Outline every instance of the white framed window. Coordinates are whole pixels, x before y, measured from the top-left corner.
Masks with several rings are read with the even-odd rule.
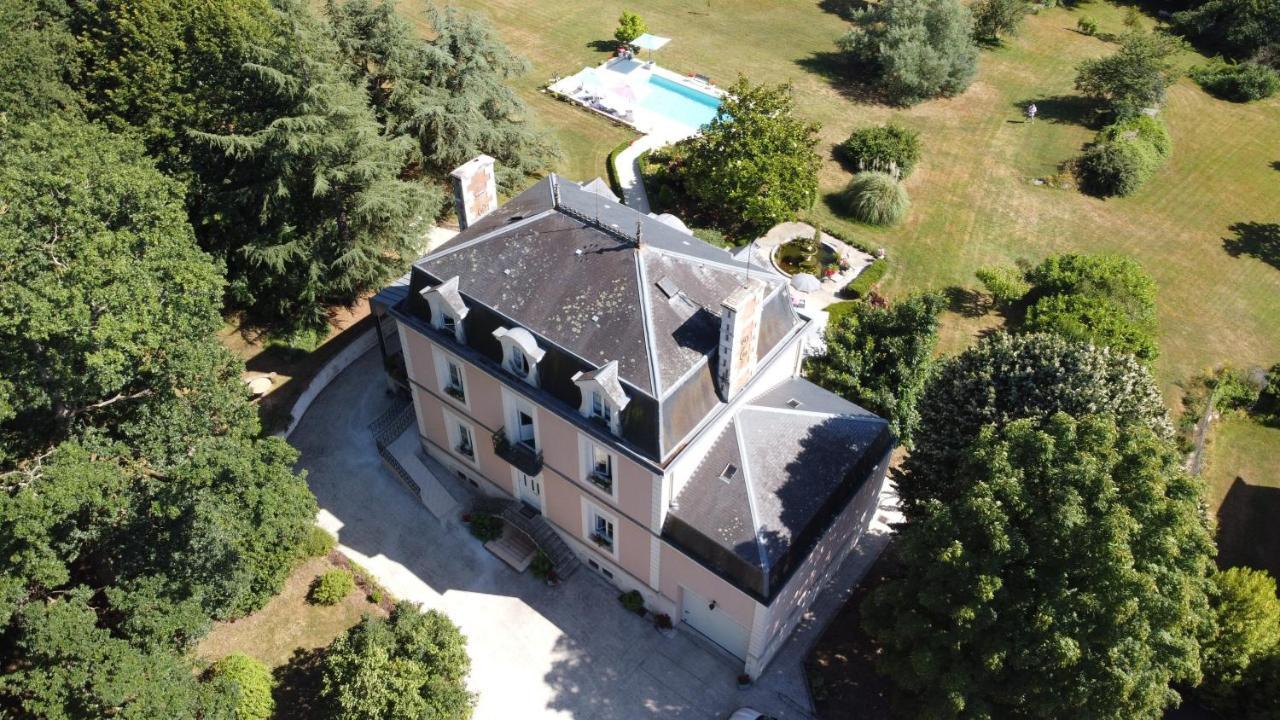
[[[579,435],[580,465],[581,479],[591,488],[608,497],[616,503],[617,497],[617,458],[609,449],[607,445],[597,442],[584,435]]]
[[[510,442],[523,444],[531,450],[537,451],[541,447],[539,429],[536,408],[530,401],[503,386],[502,395],[505,422],[503,431]]]
[[[616,530],[617,518],[583,498],[583,533],[587,541],[603,553],[616,560],[618,556],[618,539]]]
[[[629,403],[629,399],[619,380],[619,366],[617,361],[608,361],[595,370],[577,372],[570,378],[578,387],[580,394],[579,412],[582,416],[599,424],[615,435],[621,435],[620,414]]]
[[[442,351],[437,346],[434,350],[436,373],[440,392],[458,404],[469,409],[469,403],[465,365],[462,361]]]
[[[450,412],[444,410],[444,416],[450,452],[456,456],[464,459],[473,465],[478,465],[477,453],[476,436],[473,426]]]
[[[508,329],[501,327],[493,331],[493,336],[500,342],[502,353],[500,361],[503,368],[530,385],[538,386],[537,364],[545,355],[545,350],[538,346],[536,339],[528,330],[518,327]]]
[[[431,313],[431,323],[433,327],[449,334],[459,343],[465,343],[465,337],[463,320],[468,313],[468,309],[459,292],[459,278],[455,275],[436,286],[424,288],[420,293],[427,302]]]
[[[441,313],[440,329],[444,330],[452,335],[457,336],[457,320],[452,316]]]

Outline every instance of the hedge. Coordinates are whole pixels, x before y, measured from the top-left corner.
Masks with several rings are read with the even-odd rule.
[[[319,557],[326,556],[336,547],[337,540],[332,534],[320,527],[312,525],[309,530],[300,547],[300,553],[303,558]]]
[[[1255,63],[1230,64],[1225,62],[1217,62],[1192,69],[1190,75],[1205,91],[1219,98],[1235,102],[1247,102],[1268,98],[1280,90],[1280,73],[1269,67]]]
[[[845,293],[856,299],[864,298],[886,273],[888,268],[887,262],[883,257],[875,260],[858,274],[845,288]]]
[[[607,177],[609,183],[612,190],[620,199],[624,197],[623,189],[618,178],[615,163],[616,156],[632,144],[633,140],[626,140],[617,146],[608,154],[606,163]]]
[[[211,669],[212,674],[217,680],[234,685],[236,698],[235,713],[236,720],[265,720],[273,715],[274,709],[274,701],[272,695],[273,680],[270,670],[262,662],[241,653],[233,653],[216,662]]]

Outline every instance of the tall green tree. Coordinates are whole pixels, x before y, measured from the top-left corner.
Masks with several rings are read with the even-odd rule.
[[[403,268],[421,246],[441,196],[426,184],[400,179],[414,152],[410,138],[385,136],[368,103],[364,88],[348,78],[335,41],[302,3],[283,0],[276,19],[283,30],[255,61],[244,66],[255,88],[269,96],[271,121],[252,133],[195,133],[196,137],[226,158],[226,171],[209,202],[205,226],[199,229],[206,245],[227,261],[230,281],[229,296],[233,306],[246,308],[254,319],[282,329],[324,328],[329,305],[350,303]]]
[[[0,56],[0,114],[9,122],[30,120],[53,115],[77,115],[81,108],[81,99],[69,83],[77,74],[77,64],[72,60],[75,40],[66,23],[67,8],[54,0],[47,2],[33,2],[29,0],[0,0]]]
[[[110,429],[116,437],[143,436],[180,454],[203,436],[243,428],[253,414],[238,383],[235,360],[211,339],[220,324],[218,311],[222,286],[219,266],[197,248],[182,206],[182,187],[158,173],[139,144],[115,138],[99,128],[55,118],[38,125],[17,125],[0,134],[5,160],[0,171],[0,283],[6,290],[0,294],[0,454],[11,462],[87,426]]]
[[[1214,576],[1212,599],[1216,626],[1213,638],[1206,646],[1204,656],[1205,681],[1200,690],[1202,696],[1210,705],[1228,717],[1275,717],[1259,710],[1270,704],[1273,713],[1280,705],[1280,686],[1267,687],[1255,681],[1267,664],[1280,659],[1280,601],[1275,580],[1265,571],[1238,567],[1225,570]]]
[[[136,720],[159,718],[201,720],[233,720],[234,692],[228,685],[200,683],[188,663],[170,650],[139,649],[99,626],[99,612],[91,605],[92,591],[81,586],[58,598],[27,605],[11,635],[19,659],[0,676],[0,707],[15,710],[16,716],[60,720],[109,717]]]
[[[1191,8],[1175,13],[1172,19],[1173,27],[1190,39],[1216,49],[1238,60],[1256,58],[1266,61],[1280,71],[1280,3],[1275,0],[1206,0],[1195,4]]]
[[[475,698],[466,690],[466,680],[470,667],[465,638],[447,617],[435,610],[423,612],[402,601],[386,620],[365,615],[363,621],[333,642],[323,660],[321,702],[329,717],[339,720],[352,720],[375,717],[390,720],[413,720],[426,717],[442,720],[465,720],[471,716]]]
[[[998,44],[1003,36],[1015,34],[1029,10],[1026,0],[980,0],[971,7],[974,19],[974,38],[983,43]]]
[[[614,35],[615,39],[622,43],[630,43],[638,37],[647,32],[646,24],[638,14],[624,10],[619,18],[619,23]]]
[[[910,447],[919,421],[916,405],[929,374],[938,337],[938,315],[945,306],[945,298],[936,292],[906,298],[884,309],[863,303],[831,324],[826,331],[826,353],[807,361],[806,370],[809,379],[829,390],[888,419],[891,429],[903,445]]]
[[[497,160],[498,182],[505,192],[515,191],[526,178],[547,169],[557,154],[554,144],[531,124],[531,111],[509,85],[512,79],[528,72],[527,63],[505,46],[490,23],[481,15],[451,6],[445,8],[432,4],[423,11],[422,22],[429,30],[430,40],[424,39],[396,10],[390,0],[329,0],[325,12],[353,77],[363,83],[388,135],[411,137],[416,143],[416,172],[430,178],[442,178],[455,167],[484,152]]]
[[[900,534],[906,573],[876,589],[864,606],[865,625],[883,649],[877,666],[895,682],[905,716],[924,718],[1110,718],[1116,720],[1159,719],[1179,698],[1170,684],[1200,680],[1199,639],[1208,633],[1207,587],[1213,547],[1202,512],[1201,486],[1181,468],[1181,458],[1167,438],[1141,422],[1119,422],[1111,415],[1073,417],[1059,413],[983,426],[950,470],[956,491],[918,503]]]
[[[1001,427],[1019,419],[1043,419],[1061,411],[1073,416],[1105,413],[1115,416],[1118,425],[1143,425],[1162,437],[1173,437],[1162,399],[1148,369],[1131,356],[1079,343],[1052,334],[1027,334],[1012,336],[1000,333],[984,339],[961,354],[938,365],[917,406],[921,418],[915,446],[904,464],[906,475],[898,480],[898,489],[908,516],[935,500],[945,502],[964,490],[964,482],[953,471],[985,425]]]
[[[269,0],[98,0],[71,2],[70,24],[78,39],[76,60],[84,67],[78,84],[85,98],[89,116],[117,131],[137,130],[164,172],[191,181],[193,144],[188,131],[224,132],[254,124],[260,100],[244,82],[242,68],[253,47],[265,44],[273,33]]]
[[[974,22],[970,10],[958,0],[885,0],[854,13],[852,30],[836,43],[856,65],[860,76],[870,71],[875,82],[892,101],[910,105],[938,96],[953,96],[965,91],[976,74],[978,51],[974,38]]]
[[[678,171],[686,189],[708,213],[719,216],[725,225],[762,229],[795,217],[798,211],[809,208],[816,199],[821,160],[816,151],[819,125],[796,116],[794,97],[790,85],[754,85],[740,75],[724,99],[715,118],[697,136],[681,142],[678,150],[684,159]]]
[[[0,349],[0,424],[5,455],[0,465],[0,632],[0,667],[17,669],[0,690],[0,706],[38,717],[212,717],[187,684],[193,670],[181,654],[207,629],[211,617],[231,617],[253,610],[278,591],[314,518],[316,504],[301,476],[291,470],[297,454],[280,439],[264,439],[239,378],[243,366],[215,341],[222,284],[218,265],[196,246],[181,203],[182,185],[160,174],[136,138],[112,135],[102,127],[54,119],[0,128],[0,207]],[[71,616],[61,614],[81,587],[93,589]]]
[[[1076,89],[1102,103],[1119,118],[1135,117],[1146,108],[1160,105],[1164,100],[1168,88],[1178,76],[1171,58],[1178,48],[1177,39],[1163,34],[1135,30],[1124,34],[1119,48],[1113,55],[1084,61],[1077,66]]]

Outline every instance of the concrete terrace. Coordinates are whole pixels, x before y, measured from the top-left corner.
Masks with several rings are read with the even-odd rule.
[[[886,543],[897,505],[891,491],[883,494],[876,522],[769,669],[749,691],[736,689],[737,662],[686,630],[669,639],[661,635],[647,622],[621,609],[614,588],[588,571],[580,571],[559,586],[551,589],[528,574],[517,574],[471,537],[455,512],[437,519],[383,466],[366,426],[394,403],[385,391],[378,354],[374,350],[352,365],[317,398],[291,438],[321,506],[320,523],[338,534],[341,551],[370,570],[395,596],[446,612],[467,634],[473,665],[469,686],[478,693],[477,720],[517,718],[722,718],[743,704],[785,718],[813,717],[801,665],[809,646]]]

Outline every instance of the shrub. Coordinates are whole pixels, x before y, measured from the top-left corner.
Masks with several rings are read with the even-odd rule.
[[[899,181],[887,173],[871,171],[866,171],[856,174],[843,193],[842,202],[847,213],[859,220],[869,224],[885,226],[894,224],[902,219],[910,205],[910,201],[905,189]]]
[[[311,603],[326,606],[336,605],[355,589],[355,582],[351,572],[344,570],[331,570],[320,575],[313,582],[309,597]]]
[[[1086,16],[1081,16],[1077,22],[1077,30],[1082,33],[1089,36],[1096,36],[1099,28],[1097,21],[1090,17]]]
[[[1030,285],[1025,278],[1022,270],[1013,266],[1003,265],[983,266],[976,271],[976,276],[985,288],[992,296],[997,304],[1007,306],[1021,299],[1030,289]]]
[[[978,0],[971,7],[974,19],[974,38],[980,42],[992,44],[999,43],[1001,35],[1014,34],[1029,10],[1027,0]]]
[[[886,0],[870,5],[854,15],[854,29],[836,43],[855,63],[864,66],[858,71],[874,78],[886,95],[895,102],[910,104],[939,96],[953,96],[966,90],[976,72],[978,50],[973,37],[973,19],[969,9],[957,0]]]
[[[891,123],[883,126],[868,126],[854,131],[840,147],[843,157],[860,171],[874,171],[886,173],[902,179],[908,177],[921,156],[919,135],[917,131]]]
[[[553,563],[547,554],[539,549],[530,565],[530,569],[533,575],[538,578],[544,580],[551,576],[554,571]]]
[[[644,609],[644,598],[638,590],[630,590],[619,595],[619,600],[626,609],[632,612],[639,614],[643,613]]]
[[[646,25],[642,18],[637,14],[629,11],[623,11],[618,20],[619,24],[614,34],[615,39],[621,43],[630,43],[647,31]]]
[[[658,629],[663,630],[669,630],[674,628],[674,625],[671,616],[665,613],[660,613],[655,616],[655,624]]]
[[[301,556],[306,558],[327,556],[336,547],[337,541],[336,537],[321,527],[313,525],[308,531],[302,542],[300,549]]]
[[[882,258],[875,260],[861,271],[851,282],[847,284],[844,290],[847,295],[855,299],[862,299],[871,291],[884,275],[888,268],[886,260]]]
[[[485,513],[473,513],[469,527],[471,534],[482,542],[487,542],[499,539],[503,533],[503,521],[498,517]]]
[[[1251,380],[1246,372],[1232,368],[1224,368],[1217,375],[1214,381],[1216,400],[1215,406],[1221,410],[1249,410],[1258,402],[1261,389]]]
[[[1150,144],[1141,141],[1124,140],[1116,142],[1096,143],[1089,148],[1079,160],[1077,174],[1082,186],[1086,191],[1101,197],[1126,196],[1136,192],[1159,168],[1162,160]]]
[[[1205,91],[1222,99],[1238,102],[1247,102],[1268,98],[1280,90],[1280,73],[1269,67],[1254,63],[1231,64],[1223,62],[1219,62],[1198,67],[1192,70],[1190,75]]]
[[[1161,121],[1145,114],[1121,120],[1102,129],[1094,142],[1116,142],[1128,140],[1147,142],[1162,160],[1169,157],[1172,151],[1172,143],[1167,130]]]
[[[265,664],[256,659],[240,653],[235,653],[225,657],[214,664],[211,670],[213,677],[219,681],[229,683],[234,687],[236,720],[265,720],[274,713],[274,701],[272,695],[273,679],[270,671]]]
[[[1263,417],[1273,416],[1280,420],[1280,364],[1275,364],[1268,371],[1257,401],[1254,406],[1254,412]]]

